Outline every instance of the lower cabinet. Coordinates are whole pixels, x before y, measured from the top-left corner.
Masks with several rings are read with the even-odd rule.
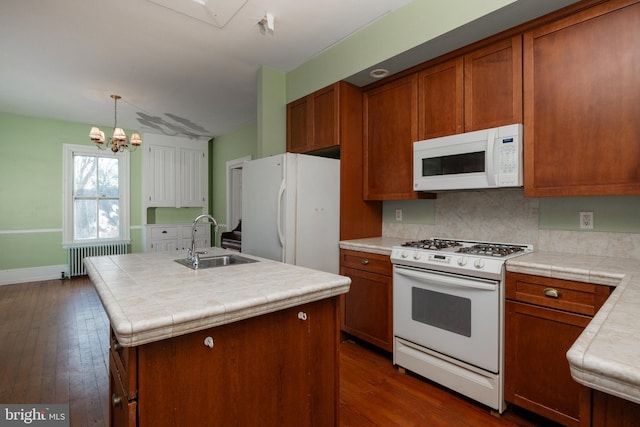
[[[110,370],[111,398],[111,426],[289,426],[339,426],[339,341],[338,296],[209,329],[135,347],[115,349],[117,341],[112,342]]]
[[[640,420],[640,404],[636,403],[604,393],[599,391],[593,390],[592,405],[592,421],[590,425],[593,427],[633,427],[637,426]]]
[[[191,236],[192,224],[169,224],[167,225],[149,225],[145,226],[145,252],[185,251],[191,247]],[[195,235],[196,248],[206,248],[211,246],[210,240],[210,231],[211,227],[209,223],[197,224]]]
[[[567,426],[578,426],[590,417],[589,404],[589,390],[572,379],[566,353],[608,297],[611,289],[607,286],[507,272],[506,281],[505,358],[505,400]]]
[[[340,251],[341,259],[340,274],[350,277],[352,281],[349,292],[341,296],[341,328],[345,332],[390,352],[393,348],[392,301],[392,267],[389,256],[343,249]]]

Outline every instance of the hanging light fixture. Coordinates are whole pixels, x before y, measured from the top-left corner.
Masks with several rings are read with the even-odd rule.
[[[140,135],[137,133],[132,133],[130,141],[129,141],[123,129],[117,127],[117,101],[122,97],[118,95],[111,95],[111,98],[114,99],[114,125],[113,136],[108,139],[106,146],[105,145],[105,134],[97,127],[92,127],[89,134],[90,138],[97,146],[99,148],[104,150],[108,147],[115,153],[124,151],[125,149],[132,152],[136,150],[138,146],[140,146],[142,142]]]

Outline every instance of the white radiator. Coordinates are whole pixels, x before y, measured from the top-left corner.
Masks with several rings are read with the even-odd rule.
[[[98,245],[74,247],[68,249],[69,271],[70,277],[78,276],[87,274],[83,261],[85,257],[124,254],[126,254],[128,245],[125,243],[113,243],[115,244]]]

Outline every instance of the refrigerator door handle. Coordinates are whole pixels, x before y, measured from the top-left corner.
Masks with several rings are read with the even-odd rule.
[[[277,202],[276,219],[277,223],[277,231],[279,240],[284,252],[284,238],[282,228],[282,217],[281,219],[282,211],[282,201],[286,187],[285,184],[285,179],[283,179],[280,186],[278,193]]]

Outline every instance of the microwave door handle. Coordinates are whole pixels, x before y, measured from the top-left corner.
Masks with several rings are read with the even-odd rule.
[[[487,178],[489,187],[494,187],[497,185],[496,180],[495,165],[496,167],[498,159],[494,157],[497,155],[496,144],[496,129],[489,129],[487,137],[487,141],[486,170]]]
[[[451,277],[431,273],[424,271],[419,271],[401,268],[396,266],[395,271],[397,274],[413,278],[426,283],[449,287],[469,288],[474,289],[491,291],[495,291],[497,287],[495,283],[486,283],[479,280],[469,280],[461,278]]]

